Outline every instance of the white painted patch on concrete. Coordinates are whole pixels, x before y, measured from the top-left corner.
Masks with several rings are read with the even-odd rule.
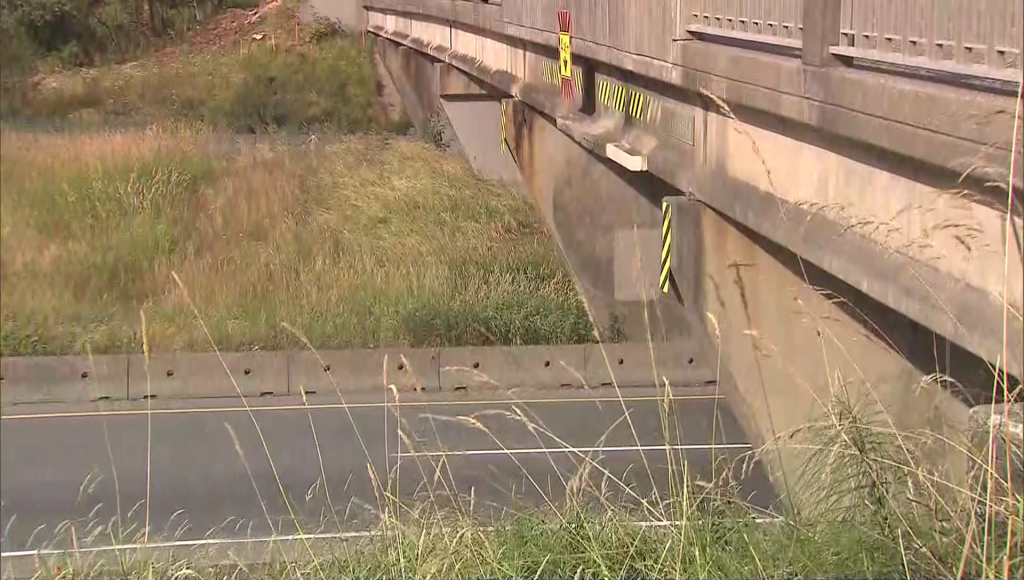
[[[605,154],[608,158],[630,171],[635,172],[647,171],[648,165],[646,156],[628,151],[623,144],[615,143],[606,144]]]

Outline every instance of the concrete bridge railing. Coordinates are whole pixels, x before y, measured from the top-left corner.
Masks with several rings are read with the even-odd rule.
[[[764,43],[800,48],[802,44],[804,12],[805,5],[810,8],[813,3],[806,3],[801,0],[776,0],[739,3],[720,0],[681,0],[679,18],[682,28],[690,34],[720,35],[739,38],[748,37]]]
[[[766,0],[741,2],[718,0],[474,0],[479,3],[501,6],[504,21],[536,29],[550,29],[551,14],[559,8],[568,8],[576,17],[574,34],[580,38],[659,59],[670,61],[674,43],[697,39],[758,44],[769,50],[791,50],[801,52],[805,63],[822,63],[832,59],[861,59],[876,66],[892,66],[925,74],[949,74],[999,81],[1017,81],[1021,72],[1024,4],[1016,0],[813,0]]]
[[[840,43],[830,51],[835,55],[864,58],[889,63],[906,65],[939,72],[947,72],[1014,81],[1020,78],[1024,31],[1021,26],[1024,4],[1017,0],[957,0],[953,1],[919,0],[842,0]]]

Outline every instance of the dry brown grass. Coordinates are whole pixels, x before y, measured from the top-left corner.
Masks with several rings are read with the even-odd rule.
[[[154,350],[203,349],[206,343],[171,284],[170,271],[180,272],[220,346],[226,349],[266,349],[297,346],[281,321],[300,327],[318,348],[350,346],[569,342],[586,341],[591,334],[586,314],[548,236],[528,203],[506,188],[474,177],[461,162],[414,141],[370,136],[349,137],[328,143],[298,144],[270,138],[238,138],[196,129],[173,128],[164,130],[78,134],[2,132],[2,242],[0,254],[4,354],[81,352],[88,342],[96,353],[137,347],[138,308],[146,309],[150,345]]]

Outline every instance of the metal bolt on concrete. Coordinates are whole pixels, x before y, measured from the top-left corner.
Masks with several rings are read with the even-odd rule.
[[[128,395],[128,361],[125,355],[104,355],[100,356],[8,357],[0,359],[0,404],[56,402],[85,402],[112,399],[125,399]]]
[[[584,386],[585,345],[569,345],[565,346],[478,347],[447,348],[441,349],[440,390],[472,390],[502,388],[508,389],[529,388],[540,386],[555,388],[565,387],[576,388]]]
[[[244,396],[288,395],[288,372],[289,354],[284,352],[254,353],[205,353],[157,354],[150,357],[148,363],[143,355],[128,356],[128,374],[129,394],[132,399],[142,399],[147,397],[168,398],[237,397],[240,391]]]
[[[438,370],[439,355],[437,349],[427,348],[387,348],[383,349],[353,350],[291,353],[289,369],[289,382],[292,394],[332,392],[336,389],[343,391],[383,389],[392,384],[400,392],[425,390],[430,391],[439,391]]]

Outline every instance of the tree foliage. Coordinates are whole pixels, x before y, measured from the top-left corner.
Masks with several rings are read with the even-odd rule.
[[[119,60],[133,55],[159,40],[181,36],[191,28],[225,7],[226,0],[0,0],[4,48],[21,58],[26,54],[56,56],[62,64],[78,66],[93,64],[104,59]],[[9,64],[5,54],[3,65]]]

